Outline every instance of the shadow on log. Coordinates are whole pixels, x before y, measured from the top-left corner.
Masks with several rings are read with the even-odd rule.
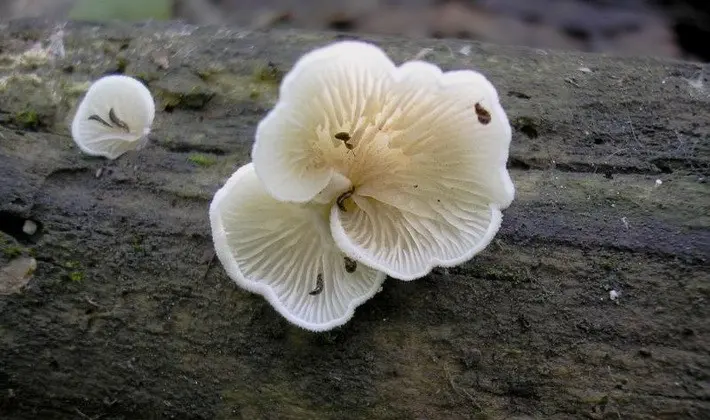
[[[371,38],[398,62],[420,55],[446,69],[477,68],[495,83],[515,130],[510,165],[518,193],[495,242],[471,262],[409,283],[388,279],[382,292],[357,309],[355,317],[343,327],[327,333],[312,334],[287,324],[263,299],[237,288],[214,260],[207,216],[210,197],[239,165],[247,163],[256,124],[275,102],[280,78],[304,52],[341,37],[334,33],[252,32],[229,28],[199,28],[179,24],[111,25],[68,24],[60,34],[52,22],[20,21],[0,26],[0,355],[0,418],[117,419],[170,418],[193,419],[530,418],[710,418],[710,304],[710,192],[707,181],[710,170],[710,96],[706,70],[700,64],[644,58],[627,58],[502,47],[462,41]],[[116,71],[145,80],[159,104],[150,146],[112,162],[83,155],[72,142],[68,127],[76,102],[94,79]]]

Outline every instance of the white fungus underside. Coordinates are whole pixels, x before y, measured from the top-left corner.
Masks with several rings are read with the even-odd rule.
[[[344,254],[337,248],[330,234],[328,224],[328,206],[320,204],[303,205],[275,201],[266,191],[256,175],[252,163],[240,168],[215,195],[210,207],[211,228],[217,256],[231,278],[241,287],[264,296],[276,310],[292,323],[308,330],[319,331],[327,330],[343,324],[353,316],[355,308],[377,292],[386,275],[359,263],[354,273],[345,271]],[[308,294],[316,288],[318,272],[323,274],[323,291],[317,295]]]
[[[331,211],[331,230],[336,242],[343,251],[395,278],[410,280],[425,275],[435,266],[450,266],[462,263],[486,247],[500,228],[502,210],[510,204],[514,195],[514,188],[506,167],[511,131],[495,89],[481,74],[469,71],[443,73],[435,66],[420,62],[407,63],[397,68],[377,47],[355,42],[344,42],[312,52],[299,61],[283,81],[279,103],[258,127],[253,159],[258,174],[271,194],[281,200],[308,201],[326,187],[335,171],[344,174],[356,188],[345,212],[333,204]],[[352,151],[332,136],[342,131],[352,134]],[[483,124],[474,109],[476,102],[490,113],[491,122]]]
[[[127,151],[140,149],[145,143],[155,115],[155,104],[149,90],[139,81],[127,76],[114,75],[104,77],[98,80],[91,86],[78,108],[72,123],[72,137],[79,148],[85,153],[96,156],[101,156],[111,159],[116,159]],[[112,108],[115,115],[129,127],[129,132],[113,124],[109,117],[109,113]],[[88,120],[91,115],[96,115],[114,127],[108,127],[95,120]]]

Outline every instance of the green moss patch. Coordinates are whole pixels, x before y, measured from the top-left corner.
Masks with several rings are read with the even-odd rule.
[[[71,20],[104,21],[118,20],[127,21],[162,20],[168,20],[172,18],[172,0],[105,0],[101,1],[91,0],[77,0],[69,16]]]
[[[196,165],[204,167],[208,167],[213,165],[216,163],[216,159],[211,156],[203,154],[193,154],[188,157],[188,161]]]

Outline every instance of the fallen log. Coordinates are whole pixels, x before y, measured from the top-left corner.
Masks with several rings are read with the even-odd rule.
[[[214,258],[207,211],[211,197],[233,171],[248,160],[256,124],[275,103],[280,78],[304,52],[345,36],[339,34],[196,27],[177,23],[119,24],[65,24],[32,20],[0,24],[0,416],[4,419],[66,418],[107,419],[170,418],[390,418],[710,418],[710,304],[710,188],[710,104],[709,69],[697,63],[504,47],[459,40],[417,40],[361,36],[380,46],[397,62],[418,57],[451,69],[477,68],[495,84],[515,130],[509,165],[518,192],[495,243],[468,263],[409,283],[388,279],[381,293],[357,309],[354,319],[341,328],[317,335],[290,325],[259,296],[237,289]],[[158,112],[148,148],[110,161],[83,155],[73,143],[68,129],[74,107],[93,79],[116,71],[144,80],[158,101]]]

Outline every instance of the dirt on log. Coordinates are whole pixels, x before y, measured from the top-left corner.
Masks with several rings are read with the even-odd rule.
[[[465,41],[361,37],[380,45],[398,63],[418,56],[448,69],[479,69],[496,85],[515,131],[509,164],[518,194],[493,245],[468,263],[410,282],[387,279],[381,292],[356,310],[354,318],[342,328],[317,335],[290,325],[261,298],[235,287],[214,257],[208,222],[208,205],[213,194],[237,167],[247,162],[256,124],[275,103],[280,78],[304,52],[344,37],[334,33],[264,32],[163,23],[102,25],[17,20],[0,28],[0,419],[366,419],[479,419],[542,418],[655,419],[710,418],[710,187],[710,90],[707,67],[693,63],[647,58],[628,58],[494,46]],[[143,79],[157,99],[158,112],[148,148],[111,161],[84,156],[73,143],[68,128],[77,101],[96,77],[117,71]]]

